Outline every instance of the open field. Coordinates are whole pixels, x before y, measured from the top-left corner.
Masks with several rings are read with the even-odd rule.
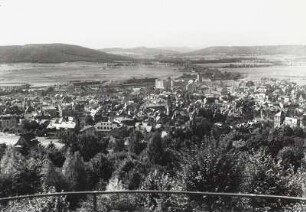
[[[134,66],[112,67],[108,67],[104,64],[94,63],[72,63],[50,64],[0,64],[0,85],[4,86],[9,85],[18,85],[27,83],[38,86],[51,85],[68,82],[74,80],[100,80],[98,81],[107,80],[125,80],[133,77],[138,78],[174,76],[180,74],[172,67],[164,65],[138,65]]]
[[[244,68],[220,68],[221,71],[236,72],[241,73],[246,79],[251,80],[258,80],[263,77],[275,78],[280,80],[285,79],[298,83],[300,85],[306,85],[306,65],[299,65],[297,66],[272,66],[266,67]]]
[[[159,65],[142,65],[113,67],[108,67],[104,64],[94,63],[81,63],[77,62],[75,63],[47,64],[32,64],[28,63],[24,64],[0,64],[0,86],[18,85],[28,83],[37,86],[43,86],[64,83],[74,80],[113,80],[113,81],[129,79],[133,77],[137,78],[177,76],[181,74],[175,66]],[[223,71],[234,72],[240,72],[247,80],[258,80],[263,77],[270,77],[280,79],[288,79],[302,85],[306,84],[306,65],[301,65],[297,66],[276,66],[247,68],[219,68]]]
[[[13,145],[15,145],[19,139],[20,137],[20,136],[13,134],[6,133],[0,132],[0,144]],[[40,143],[42,145],[46,147],[52,142],[55,146],[55,147],[60,149],[61,148],[65,145],[61,143],[60,143],[58,139],[50,139],[46,137],[37,137],[37,139]]]

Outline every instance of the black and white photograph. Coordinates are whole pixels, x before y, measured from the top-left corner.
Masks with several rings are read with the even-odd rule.
[[[306,212],[306,0],[25,0],[0,0],[0,212],[275,212]]]

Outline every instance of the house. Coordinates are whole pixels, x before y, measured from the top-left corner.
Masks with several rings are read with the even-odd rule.
[[[171,88],[171,80],[169,79],[156,79],[155,82],[155,88],[158,89],[165,89],[167,90]]]
[[[59,115],[61,117],[69,116],[73,116],[74,113],[73,108],[71,104],[61,104],[63,105],[58,105]]]
[[[280,113],[275,114],[274,119],[274,128],[277,128],[281,126],[282,125],[285,118],[284,112],[282,111],[278,112]]]
[[[299,126],[300,126],[300,119],[297,117],[285,117],[283,124],[292,127],[290,128],[295,128]]]
[[[66,130],[73,129],[76,127],[76,122],[75,122],[73,117],[68,117],[66,118],[60,118],[52,119],[49,124],[47,128],[48,129],[54,129],[58,130],[62,129]]]
[[[137,122],[135,126],[137,130],[144,132],[149,132],[147,133],[151,132],[151,131],[153,127],[153,126],[148,123],[144,122],[140,123],[142,122]]]
[[[17,126],[17,119],[16,115],[13,115],[10,114],[6,115],[1,115],[0,118],[0,130],[9,129],[15,129]]]
[[[36,146],[40,143],[39,142],[36,138],[36,136],[32,133],[25,133],[27,134],[22,134],[15,145],[13,146],[20,148],[24,149],[24,148],[28,149]]]
[[[264,93],[255,93],[254,96],[256,101],[260,101],[261,102],[265,101],[266,97],[266,94]]]
[[[259,86],[256,91],[259,93],[266,93],[267,91],[266,86]]]
[[[114,122],[108,121],[104,122],[106,121],[101,121],[97,123],[94,126],[97,132],[109,132],[113,130],[114,129],[119,127],[119,124]]]
[[[303,114],[303,115],[300,122],[300,127],[304,129],[306,129],[306,114]]]
[[[43,105],[42,107],[42,111],[46,112],[46,113],[50,114],[51,118],[54,118],[58,116],[58,111],[56,107],[51,105]]]
[[[88,125],[86,126],[84,126],[80,131],[81,134],[87,136],[95,136],[96,132],[96,128],[94,126]]]

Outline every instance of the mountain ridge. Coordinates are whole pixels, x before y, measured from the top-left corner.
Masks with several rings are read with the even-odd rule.
[[[177,55],[183,52],[180,52],[172,49],[162,48],[155,48],[140,46],[141,47],[125,48],[119,48],[121,47],[113,48],[107,48],[99,49],[99,51],[102,51],[108,53],[120,55],[133,57],[136,58],[153,58],[159,56],[168,56]]]
[[[204,56],[220,54],[227,55],[272,55],[283,54],[302,55],[306,55],[306,45],[264,45],[260,46],[214,46],[208,47],[201,49],[181,54],[185,56],[190,56],[199,55]]]
[[[4,46],[0,46],[0,63],[19,63],[23,62],[38,63],[52,63],[75,62],[81,61],[88,62],[105,62],[124,61],[128,61],[132,59],[130,58],[118,55],[110,54],[96,50],[76,45],[57,43],[51,44],[32,44],[20,45]]]

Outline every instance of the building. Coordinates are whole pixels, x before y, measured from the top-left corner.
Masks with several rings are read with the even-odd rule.
[[[97,123],[94,126],[97,132],[109,132],[116,128],[118,128],[118,124],[110,121],[105,122],[101,121]]]
[[[274,128],[277,128],[281,126],[285,118],[284,113],[283,111],[278,112],[280,113],[275,114],[274,119]]]
[[[96,128],[94,126],[88,125],[89,126],[84,126],[80,131],[81,134],[87,136],[87,137],[90,136],[94,136],[96,132]]]
[[[28,149],[38,145],[39,141],[36,138],[35,134],[33,133],[25,133],[27,134],[22,134],[15,145],[15,147],[17,147],[23,149],[25,148]]]
[[[292,127],[290,128],[295,128],[300,126],[300,119],[297,117],[285,117],[283,124]]]
[[[56,118],[58,115],[58,111],[56,107],[51,105],[43,105],[42,107],[42,111],[46,112],[46,113],[50,114],[51,118]]]
[[[156,79],[155,82],[155,87],[156,89],[160,89],[167,90],[171,88],[171,79]]]
[[[258,101],[262,102],[265,101],[266,97],[266,94],[264,93],[256,93],[255,95],[254,93],[255,100]]]
[[[54,129],[59,130],[63,129],[66,130],[70,130],[75,129],[76,125],[76,123],[73,117],[68,117],[64,118],[56,118],[51,120],[47,128],[48,129]]]
[[[0,118],[0,130],[9,129],[15,129],[17,126],[17,117],[15,115],[11,115],[10,114],[6,115],[1,115]]]

